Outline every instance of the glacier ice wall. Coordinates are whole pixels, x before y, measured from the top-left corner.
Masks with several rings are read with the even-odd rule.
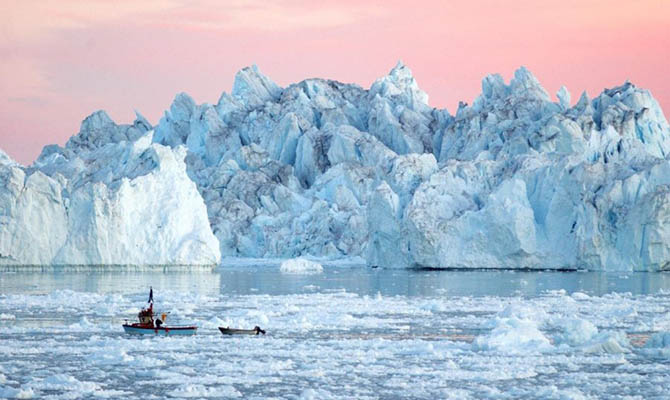
[[[153,130],[139,117],[133,126],[116,126],[104,112],[97,112],[83,122],[80,133],[69,140],[65,147],[47,146],[32,168],[23,168],[14,164],[0,164],[0,264],[63,265],[214,265],[220,261],[218,242],[211,232],[204,202],[186,172],[184,147],[171,148],[152,143]]]
[[[591,99],[584,93],[572,107],[570,93],[562,86],[555,103],[533,75],[522,66],[508,84],[498,74],[483,78],[481,95],[470,105],[461,103],[454,114],[428,106],[428,99],[406,66],[399,62],[388,75],[376,80],[369,89],[330,80],[310,79],[281,88],[253,66],[237,73],[231,94],[224,92],[216,104],[198,104],[185,93],[179,94],[154,128],[140,114],[132,125],[117,125],[100,111],[83,122],[82,131],[63,147],[47,146],[33,168],[21,168],[0,160],[5,181],[2,204],[15,204],[19,196],[9,187],[35,191],[40,212],[28,205],[5,207],[3,222],[66,221],[65,228],[55,226],[39,257],[54,260],[110,259],[112,253],[127,251],[131,243],[152,236],[151,226],[163,227],[163,221],[152,212],[165,216],[182,210],[177,205],[196,197],[195,187],[206,206],[208,224],[224,256],[283,257],[313,256],[331,258],[363,255],[371,266],[399,267],[648,270],[670,269],[670,164],[670,127],[651,93],[626,82]],[[175,236],[163,239],[151,257],[177,259],[192,250],[180,250],[178,237],[191,237],[184,229],[206,236],[200,217],[196,227],[170,226]],[[107,218],[117,221],[130,213],[152,223],[141,227],[123,221],[117,237],[107,237]],[[161,196],[141,197],[142,192],[183,193],[184,198],[171,203]],[[174,172],[173,178],[143,183],[144,176],[164,173],[163,168]],[[15,238],[38,234],[16,222],[26,232],[2,233]],[[75,209],[57,207],[59,202],[76,205]],[[211,247],[211,237],[201,241]]]

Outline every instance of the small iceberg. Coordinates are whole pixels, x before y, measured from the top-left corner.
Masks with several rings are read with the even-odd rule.
[[[302,258],[295,258],[286,260],[281,263],[280,270],[282,273],[295,274],[318,274],[323,272],[323,268],[320,263]]]
[[[587,353],[618,354],[626,353],[630,352],[631,345],[625,333],[621,331],[604,331],[600,332],[597,327],[589,321],[578,318],[562,320],[563,332],[555,337],[555,343],[566,348],[565,346],[575,348]]]
[[[540,321],[544,319],[545,315],[543,312],[534,310],[520,305],[510,305],[490,320],[488,325],[493,328],[489,334],[475,338],[472,344],[473,349],[476,351],[486,350],[499,352],[509,354],[522,354],[534,352],[546,352],[553,349],[551,342],[539,329]]]

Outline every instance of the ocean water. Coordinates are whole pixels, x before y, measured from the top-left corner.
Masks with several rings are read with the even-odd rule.
[[[526,398],[571,399],[608,398],[670,398],[670,273],[517,272],[505,271],[402,271],[327,264],[321,274],[282,273],[277,265],[225,265],[213,271],[129,270],[114,272],[104,270],[0,272],[0,398],[37,398],[52,399],[137,397],[150,398],[368,399],[387,398],[483,398],[506,399]],[[191,337],[149,337],[125,335],[121,326],[125,319],[132,320],[146,303],[150,286],[154,289],[155,310],[169,312],[167,324],[197,324],[199,333]],[[257,325],[268,331],[265,336],[223,337],[217,327],[252,328]]]

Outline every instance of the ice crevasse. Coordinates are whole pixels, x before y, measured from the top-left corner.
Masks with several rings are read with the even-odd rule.
[[[554,101],[527,68],[519,68],[509,83],[496,74],[483,78],[481,95],[470,105],[461,103],[454,114],[431,107],[408,67],[399,62],[387,75],[375,81],[369,89],[325,79],[308,79],[282,88],[253,66],[237,72],[231,93],[224,93],[216,104],[197,104],[188,94],[180,93],[155,127],[139,115],[132,125],[118,125],[100,110],[87,118],[65,147],[47,146],[32,167],[22,167],[0,153],[0,263],[117,263],[121,253],[133,263],[216,263],[222,256],[290,258],[305,256],[326,259],[361,256],[371,265],[390,267],[577,269],[608,270],[670,270],[670,128],[652,93],[628,83],[606,90],[592,100],[584,93],[573,106],[569,92],[562,87]]]

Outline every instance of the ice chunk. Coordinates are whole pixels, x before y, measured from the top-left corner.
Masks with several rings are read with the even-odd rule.
[[[280,270],[282,273],[297,274],[317,274],[323,272],[323,268],[321,264],[317,262],[308,260],[303,258],[296,258],[283,261],[280,266]]]
[[[488,323],[493,329],[486,335],[476,337],[472,344],[473,349],[480,350],[497,351],[510,354],[516,354],[532,352],[544,352],[551,351],[553,347],[550,341],[539,329],[539,325],[544,317],[544,313],[519,305],[512,305],[507,307]]]
[[[25,389],[21,388],[17,389],[18,388],[0,386],[0,398],[15,399],[27,399],[36,398],[37,394],[33,389],[29,388]]]
[[[322,388],[316,389],[309,388],[302,391],[299,398],[301,400],[326,400],[336,398],[327,390]]]
[[[565,343],[571,346],[578,346],[590,342],[598,332],[598,329],[589,321],[581,319],[568,319],[560,323],[564,330],[562,334],[558,336],[556,342],[559,343]]]
[[[513,318],[500,318],[495,321],[493,330],[489,334],[482,336],[478,336],[473,343],[474,350],[487,350],[513,354],[517,353],[540,352],[550,351],[553,347],[549,340],[538,328],[537,324],[533,320]]]
[[[217,385],[214,387],[208,387],[203,385],[193,384],[183,384],[178,387],[169,393],[169,397],[184,398],[237,398],[242,397],[242,394],[232,386],[228,385]]]
[[[618,331],[605,331],[596,335],[583,346],[583,351],[591,353],[599,353],[616,354],[627,353],[631,351],[630,349],[631,345],[625,333]]]

